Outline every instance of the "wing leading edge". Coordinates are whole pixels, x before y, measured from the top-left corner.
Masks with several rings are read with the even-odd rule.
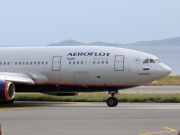
[[[25,84],[30,85],[34,85],[35,83],[28,75],[24,73],[20,73],[6,72],[0,72],[0,80],[5,81],[9,81],[14,83]]]

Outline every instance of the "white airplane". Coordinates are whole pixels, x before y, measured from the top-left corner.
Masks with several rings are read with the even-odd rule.
[[[73,95],[77,95],[81,92],[99,92],[108,91],[111,97],[107,99],[107,105],[111,107],[116,105],[117,107],[118,101],[114,96],[118,91],[123,89],[135,87],[163,78],[171,73],[171,69],[160,61],[156,56],[146,53],[128,49],[119,48],[111,47],[89,46],[62,46],[56,47],[54,46],[50,47],[44,46],[46,47],[1,47],[0,52],[0,102],[4,104],[10,104],[14,102],[15,91],[18,92],[38,92],[47,94],[60,96]]]

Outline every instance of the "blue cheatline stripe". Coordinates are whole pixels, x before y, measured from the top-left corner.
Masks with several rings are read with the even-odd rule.
[[[0,100],[7,100],[5,96],[5,91],[6,83],[8,82],[2,81],[0,81]]]

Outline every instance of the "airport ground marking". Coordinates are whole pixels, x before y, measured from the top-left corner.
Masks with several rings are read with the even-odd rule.
[[[6,108],[0,109],[0,111],[6,111],[19,110],[23,110],[25,108],[19,108],[21,107],[17,108]]]
[[[164,127],[164,128],[169,130],[173,132],[176,132],[176,130],[168,127]]]
[[[172,128],[167,127],[163,127],[168,130],[164,131],[156,132],[152,132],[140,134],[138,135],[149,135],[160,134],[170,132],[176,132],[176,130]]]

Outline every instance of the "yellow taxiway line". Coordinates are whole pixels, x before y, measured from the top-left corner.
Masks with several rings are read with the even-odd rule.
[[[140,134],[138,135],[149,135],[160,134],[170,132],[176,132],[176,130],[172,128],[167,127],[163,127],[168,130],[157,132],[152,132]]]
[[[39,105],[35,106],[27,106],[19,107],[5,108],[0,108],[0,111],[8,111],[17,110],[21,110],[33,108],[38,108],[53,107],[70,107],[77,106],[85,104],[87,104],[87,101],[86,103],[82,102],[78,102],[80,103],[72,103],[60,104],[62,103],[58,104],[59,103],[55,104],[45,104],[41,106],[42,105],[37,106]]]

